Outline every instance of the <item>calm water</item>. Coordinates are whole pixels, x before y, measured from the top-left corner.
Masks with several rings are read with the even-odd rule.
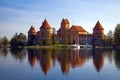
[[[101,50],[103,49],[87,50],[83,49],[77,50],[60,50],[54,49],[56,50],[50,49],[0,49],[0,80],[120,80],[120,52],[118,49],[117,51],[113,50]]]

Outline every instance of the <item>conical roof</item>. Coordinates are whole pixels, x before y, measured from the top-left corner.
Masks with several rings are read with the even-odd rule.
[[[51,29],[51,28],[47,20],[45,19],[40,28],[41,29]]]
[[[34,27],[33,28],[33,24],[28,32],[29,33],[36,33],[36,31]]]
[[[104,28],[102,26],[98,20],[94,28],[92,29],[95,30],[104,30]]]

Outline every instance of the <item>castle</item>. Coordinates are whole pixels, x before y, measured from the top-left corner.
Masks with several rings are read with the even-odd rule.
[[[94,28],[93,29],[93,33],[91,34],[88,33],[82,26],[74,25],[71,27],[70,28],[70,24],[68,20],[69,19],[64,19],[64,17],[61,22],[60,28],[58,30],[56,35],[57,39],[58,40],[60,44],[76,44],[85,45],[86,43],[90,45],[103,45],[104,43],[104,29],[100,23],[98,20]],[[36,42],[44,42],[45,39],[51,39],[52,41],[53,30],[46,19],[45,19],[42,24],[39,31],[36,31],[34,26],[32,25],[29,31],[28,32],[28,45],[34,45],[38,43]]]

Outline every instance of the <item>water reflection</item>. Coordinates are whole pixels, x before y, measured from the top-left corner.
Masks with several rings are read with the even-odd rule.
[[[29,63],[33,69],[34,65],[35,67],[36,61],[36,56],[35,52],[36,54],[35,50],[31,49],[28,49],[28,59]]]
[[[120,50],[116,50],[115,53],[114,57],[116,66],[118,69],[119,71],[120,69]]]
[[[5,59],[6,58],[8,54],[9,50],[6,48],[0,48],[0,54],[2,57],[3,55]]]
[[[22,61],[26,58],[27,54],[26,49],[20,48],[12,48],[10,49],[11,53],[11,54],[15,60],[19,60],[20,62],[24,62]]]
[[[32,67],[34,67],[35,63],[36,65],[36,60],[37,60],[41,67],[41,68],[45,75],[47,74],[50,69],[52,65],[52,49],[46,49],[48,50],[44,49],[28,49],[28,59],[31,66]]]
[[[56,59],[58,63],[59,62],[61,69],[62,73],[64,74],[68,74],[71,66],[73,68],[80,67],[86,63],[86,60],[92,58],[93,55],[93,63],[97,71],[101,71],[99,70],[102,69],[104,62],[104,55],[102,50],[94,50],[92,55],[92,50],[85,50],[87,49],[76,50],[78,49],[72,50],[73,49],[69,50],[63,49],[61,50],[47,49],[48,50],[44,49],[28,49],[28,59],[31,66],[31,67],[35,67],[34,66],[36,63],[36,59],[40,64],[41,68],[45,75],[47,74],[51,67],[55,65]]]
[[[104,64],[104,54],[102,49],[94,49],[93,52],[93,63],[95,67],[97,72],[99,72],[102,68]]]
[[[57,66],[55,65],[60,66],[60,68],[63,74],[67,74],[71,71],[69,70],[73,68],[79,68],[77,67],[81,68],[83,66],[90,60],[92,61],[94,68],[97,71],[95,72],[100,72],[103,68],[105,63],[105,59],[109,59],[107,60],[112,64],[113,61],[115,65],[118,70],[120,69],[120,50],[112,50],[112,51],[100,49],[93,49],[95,50],[88,49],[90,50],[82,49],[78,50],[76,49],[72,50],[74,49],[65,50],[67,49],[25,49],[19,48],[21,49],[15,49],[11,48],[10,50],[5,48],[6,49],[0,49],[0,57],[3,56],[5,58],[7,58],[9,51],[11,51],[11,56],[16,60],[20,60],[18,61],[22,62],[27,58],[28,58],[28,62],[29,64],[32,68],[33,70],[35,65],[39,65],[41,70],[43,71],[45,75],[47,75],[52,67]],[[28,55],[27,53],[28,51]]]

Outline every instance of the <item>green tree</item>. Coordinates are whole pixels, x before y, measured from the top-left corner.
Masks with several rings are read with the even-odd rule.
[[[43,45],[51,45],[52,43],[51,39],[47,38],[46,37],[43,41]]]
[[[2,46],[1,37],[0,39],[0,48]]]
[[[11,38],[10,42],[11,46],[17,46],[18,44],[18,33],[17,33]]]
[[[27,39],[26,35],[25,35],[22,33],[21,33],[18,35],[17,33],[12,37],[10,42],[11,46],[23,46],[27,44]]]
[[[7,46],[9,43],[9,41],[6,36],[4,36],[1,41],[2,45]]]
[[[68,38],[69,40],[68,35],[69,37],[69,31],[65,28],[64,31],[64,36],[63,34],[64,38],[65,49],[66,47],[66,46],[69,42]]]
[[[52,45],[56,44],[55,43],[55,36],[56,36],[55,32],[55,28],[53,28],[52,31],[53,31],[52,40]]]
[[[53,30],[52,34],[53,32],[52,37],[52,45],[57,44],[58,44],[57,36],[56,31],[55,27],[54,29],[53,27],[52,32]]]
[[[120,24],[117,24],[117,25],[114,32],[114,36],[115,42],[116,44],[120,44]]]
[[[109,43],[109,39],[107,35],[105,35],[104,38],[105,44],[108,45]]]
[[[51,39],[52,33],[51,35],[50,31],[46,30],[44,32],[44,39],[42,40],[42,44],[45,45],[52,45],[52,40]]]
[[[21,32],[18,36],[18,44],[22,46],[26,45],[27,39],[26,35],[25,35],[22,33]]]
[[[110,30],[107,35],[109,42],[110,47],[112,43],[113,45],[113,34],[112,30]]]

